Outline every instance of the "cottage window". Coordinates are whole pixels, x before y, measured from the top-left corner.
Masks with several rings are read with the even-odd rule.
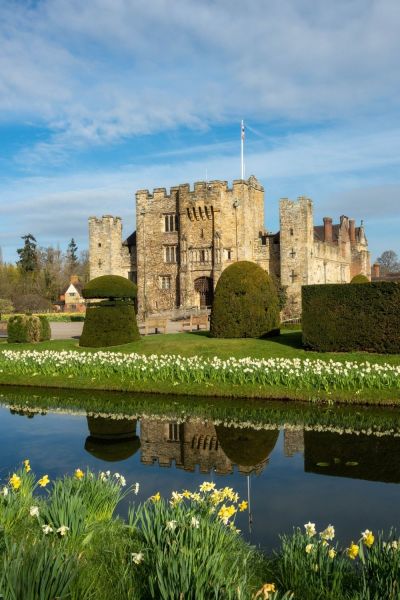
[[[169,290],[171,287],[171,277],[169,276],[160,276],[159,279],[159,285],[160,289],[165,290]]]
[[[178,231],[178,215],[174,214],[166,214],[168,215],[164,215],[164,228],[165,232],[171,232]]]
[[[177,261],[177,246],[164,246],[164,262],[169,263],[176,263]]]

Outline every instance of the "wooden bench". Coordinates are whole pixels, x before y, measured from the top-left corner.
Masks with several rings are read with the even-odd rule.
[[[188,331],[199,330],[203,327],[206,331],[209,325],[209,321],[208,314],[201,314],[199,315],[190,315],[189,319],[186,319],[181,322],[181,331]]]
[[[165,334],[167,330],[167,325],[168,319],[164,318],[159,318],[153,317],[155,318],[149,318],[143,323],[139,325],[139,329],[144,329],[144,335],[148,335],[151,331],[148,330],[154,330],[154,333],[160,333],[161,331]]]

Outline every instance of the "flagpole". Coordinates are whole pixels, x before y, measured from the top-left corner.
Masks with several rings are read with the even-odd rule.
[[[241,124],[241,179],[244,180],[244,174],[245,176],[244,169],[244,139],[245,133],[244,122],[242,119]]]

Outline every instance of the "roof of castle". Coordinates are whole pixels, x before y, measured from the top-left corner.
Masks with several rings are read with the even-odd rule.
[[[136,246],[136,231],[135,231],[129,235],[127,239],[123,241],[122,245],[125,246],[131,247],[132,246]]]

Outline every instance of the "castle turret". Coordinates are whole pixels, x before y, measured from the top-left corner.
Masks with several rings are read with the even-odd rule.
[[[115,217],[108,215],[101,218],[89,217],[89,249],[90,279],[103,275],[121,275],[128,278],[127,269],[122,267],[122,222],[120,217]]]

